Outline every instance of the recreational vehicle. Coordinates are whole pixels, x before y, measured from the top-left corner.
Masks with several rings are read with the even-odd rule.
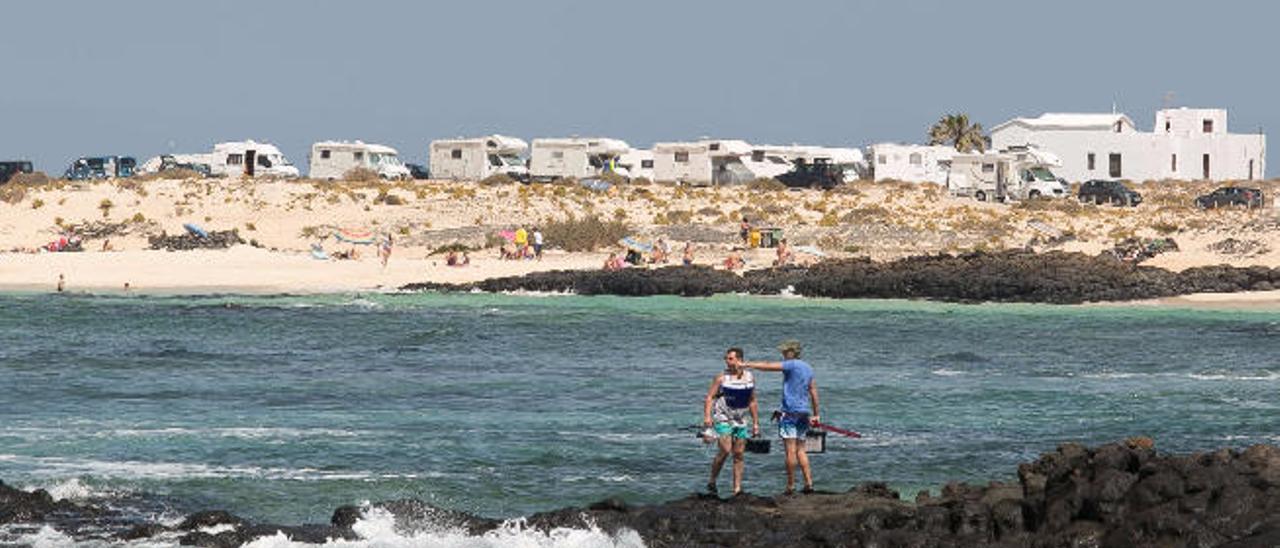
[[[1070,195],[1067,185],[1052,172],[1051,168],[1061,166],[1061,161],[1054,155],[1029,147],[1017,147],[1001,151],[971,154],[956,154],[951,161],[946,183],[950,192],[956,195],[971,196],[980,201],[1035,198],[1039,197],[1062,198]]]
[[[541,180],[551,180],[559,178],[584,178],[596,176],[606,173],[616,173],[625,177],[631,176],[627,169],[620,165],[620,157],[632,150],[626,142],[620,140],[607,138],[545,138],[533,140],[530,158],[530,178]]]
[[[370,144],[359,141],[352,142],[338,141],[324,141],[313,144],[309,157],[309,178],[334,180],[343,178],[353,169],[362,168],[375,171],[381,179],[410,179],[409,169],[401,162],[395,149],[384,145]]]
[[[261,176],[298,177],[300,173],[297,167],[293,166],[277,147],[268,143],[259,143],[251,140],[235,142],[216,143],[211,154],[196,154],[172,155],[179,163],[208,164],[211,175],[220,177],[231,176]]]
[[[702,140],[695,142],[680,142],[658,143],[654,145],[654,168],[656,180],[695,185],[718,185],[742,183],[765,176],[752,171],[748,164],[753,152],[752,145],[740,140]],[[781,173],[791,170],[789,164]]]
[[[20,173],[25,173],[29,174],[33,172],[33,164],[29,161],[23,161],[4,161],[0,162],[0,185],[8,182],[11,178]]]
[[[618,161],[619,166],[626,169],[632,178],[641,178],[653,180],[655,176],[654,163],[654,152],[650,150],[632,149],[621,155]]]
[[[528,148],[527,143],[521,139],[499,135],[491,135],[479,138],[436,140],[429,145],[429,169],[433,178],[478,181],[497,174],[504,174],[518,180],[527,179],[528,170],[524,160],[521,156]]]

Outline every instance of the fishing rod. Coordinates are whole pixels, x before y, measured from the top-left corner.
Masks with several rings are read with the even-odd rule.
[[[811,426],[853,438],[860,438],[863,436],[856,431],[848,430],[820,422],[814,421]]]

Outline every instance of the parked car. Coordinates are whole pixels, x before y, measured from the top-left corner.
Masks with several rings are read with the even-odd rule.
[[[420,164],[407,163],[403,165],[408,168],[412,178],[418,180],[430,179],[430,173],[426,167]]]
[[[1215,208],[1225,206],[1243,206],[1249,208],[1260,208],[1264,206],[1264,199],[1263,190],[1256,188],[1234,187],[1222,187],[1208,194],[1196,198],[1195,202],[1196,206],[1202,209]]]
[[[82,157],[74,161],[65,171],[64,178],[71,180],[103,179],[118,177],[122,178],[133,176],[137,161],[133,157],[117,156],[107,156],[105,157]]]
[[[28,161],[4,161],[0,163],[0,184],[7,183],[11,178],[19,173],[33,173],[33,168],[32,163]]]
[[[818,159],[812,162],[807,162],[802,159],[797,159],[792,170],[774,177],[789,188],[807,188],[814,187],[824,189],[831,189],[843,183],[844,179],[843,168],[836,165],[825,159]]]
[[[1119,206],[1123,205],[1136,206],[1142,202],[1141,194],[1125,186],[1122,182],[1114,180],[1090,180],[1083,183],[1076,194],[1080,202],[1100,204],[1107,203]]]

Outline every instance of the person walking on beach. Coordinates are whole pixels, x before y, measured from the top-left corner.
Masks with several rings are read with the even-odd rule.
[[[540,261],[542,259],[543,247],[544,244],[543,235],[538,227],[533,228],[532,236],[534,253],[536,260]]]
[[[517,257],[522,259],[527,258],[528,248],[528,232],[522,225],[515,231],[514,238],[514,242]]]
[[[758,409],[754,391],[754,379],[751,373],[743,368],[743,352],[741,348],[733,347],[726,351],[724,358],[726,369],[714,377],[704,400],[704,427],[713,428],[716,435],[719,450],[712,462],[707,490],[710,494],[717,494],[717,478],[725,462],[731,453],[733,457],[733,494],[737,496],[742,490],[742,480],[745,467],[744,453],[747,439],[759,435]],[[745,417],[749,413],[751,417],[749,432]]]
[[[694,253],[693,249],[692,242],[686,242],[683,253],[682,261],[685,266],[689,266],[693,265],[694,261]]]
[[[379,248],[379,256],[381,260],[381,264],[384,269],[386,268],[390,256],[392,252],[393,244],[393,239],[390,234],[386,234],[384,238],[380,243]]]
[[[779,422],[779,434],[785,445],[786,495],[794,493],[795,469],[798,464],[803,476],[804,486],[802,492],[813,493],[813,485],[811,471],[805,448],[805,439],[810,426],[819,422],[819,407],[818,390],[812,367],[800,359],[801,345],[799,341],[787,340],[779,345],[778,349],[784,360],[780,362],[744,362],[743,367],[764,371],[781,371],[783,375],[783,391]]]

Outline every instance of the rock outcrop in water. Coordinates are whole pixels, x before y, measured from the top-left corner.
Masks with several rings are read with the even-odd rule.
[[[493,292],[516,291],[570,292],[583,295],[647,296],[652,295],[706,296],[723,293],[779,294],[788,290],[803,296],[837,298],[900,298],[966,302],[1023,302],[1069,304],[1146,299],[1205,292],[1220,293],[1280,289],[1280,269],[1258,267],[1206,266],[1176,272],[1124,262],[1109,255],[1089,256],[1082,253],[1006,251],[1002,252],[920,256],[883,263],[860,259],[826,261],[810,268],[789,267],[750,271],[741,276],[730,272],[703,267],[669,267],[650,269],[555,271],[487,280],[470,284],[409,284],[402,290],[481,291]]]
[[[1149,439],[1140,438],[1091,449],[1071,443],[1017,468],[1018,483],[947,484],[938,496],[920,495],[908,501],[881,483],[863,483],[846,492],[774,497],[744,495],[728,499],[697,495],[658,505],[634,506],[610,499],[584,508],[570,508],[529,516],[528,525],[541,530],[592,525],[609,532],[634,530],[652,547],[718,546],[881,547],[1193,547],[1256,548],[1280,546],[1280,448],[1266,445],[1181,456],[1158,455]],[[142,522],[115,534],[117,539],[134,539],[176,534],[183,545],[238,546],[264,536],[281,534],[303,542],[358,538],[352,528],[365,510],[349,506],[336,509],[330,524],[294,526],[252,524],[225,512],[197,512],[174,528]],[[47,523],[68,531],[66,525],[101,518],[105,510],[53,500],[43,491],[28,493],[0,485],[0,523]],[[500,521],[437,508],[413,499],[375,504],[395,516],[398,528],[405,532],[450,529],[481,535],[500,526]],[[824,477],[838,472],[824,469]]]

